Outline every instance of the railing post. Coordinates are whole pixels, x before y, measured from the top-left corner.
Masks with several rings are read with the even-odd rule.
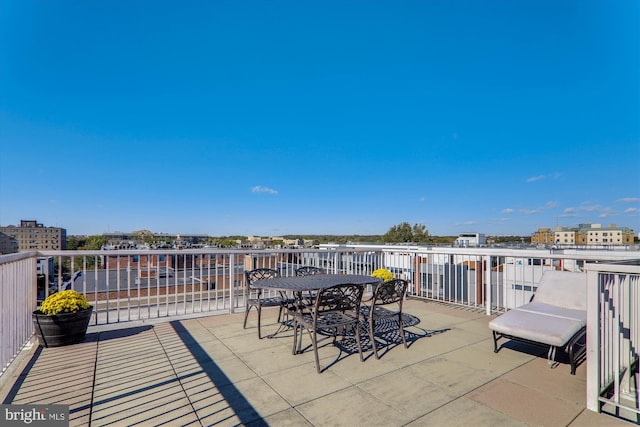
[[[235,313],[235,270],[236,266],[235,265],[235,254],[230,252],[229,257],[229,291],[230,309],[230,313]]]
[[[601,360],[600,359],[600,307],[599,300],[600,296],[598,278],[598,272],[594,269],[595,265],[585,264],[585,268],[587,271],[587,336],[586,340],[587,350],[586,362],[587,364],[586,375],[586,399],[587,409],[596,412],[600,412],[599,398],[600,390],[600,380],[599,376]]]
[[[486,267],[484,271],[485,288],[484,289],[484,299],[485,309],[486,315],[492,315],[492,285],[491,281],[492,261],[492,257],[488,256]]]

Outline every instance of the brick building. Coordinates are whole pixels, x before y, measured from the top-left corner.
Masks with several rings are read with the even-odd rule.
[[[4,233],[0,232],[0,255],[4,254],[15,253],[19,251],[18,243],[17,240],[8,235]]]
[[[66,229],[57,227],[46,227],[34,220],[21,220],[20,226],[9,225],[0,227],[0,233],[3,233],[16,240],[18,245],[18,250],[21,252],[35,250],[66,250]]]
[[[559,244],[557,245],[603,246],[630,245],[634,243],[634,234],[633,230],[627,227],[619,227],[615,224],[606,225],[586,223],[584,224],[579,224],[578,227],[569,227],[557,226],[553,232],[550,228],[539,228],[537,232],[533,233],[531,237],[531,242],[535,244]]]

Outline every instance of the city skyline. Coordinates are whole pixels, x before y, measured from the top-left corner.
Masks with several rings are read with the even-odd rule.
[[[289,1],[199,2],[48,2],[11,0],[0,3],[0,225],[18,224],[22,218],[66,229],[71,236],[146,229],[159,233],[278,236],[295,234],[380,235],[399,223],[424,224],[431,234],[445,236],[474,231],[491,235],[530,235],[541,227],[573,227],[581,223],[616,224],[640,232],[640,3],[636,1],[565,1],[293,2]]]
[[[226,235],[212,235],[204,233],[187,233],[178,231],[172,233],[160,232],[143,228],[138,230],[117,230],[110,232],[105,232],[93,235],[79,234],[67,234],[68,237],[106,236],[111,239],[115,236],[122,236],[128,238],[141,232],[148,233],[160,239],[172,236],[179,239],[183,237],[191,238],[196,236],[201,237],[217,238],[224,237],[241,237],[272,238],[294,236],[359,236],[366,237],[367,235],[353,234],[339,234],[335,235],[327,234],[297,233],[279,235],[266,235],[250,234],[242,235],[238,234]],[[543,234],[548,230],[552,232],[558,232],[577,231],[580,229],[596,227],[593,229],[605,231],[609,230],[611,225],[614,230],[629,229],[633,232],[633,238],[636,238],[635,231],[624,225],[620,224],[582,223],[575,227],[562,226],[550,227],[542,226],[528,234],[516,235],[506,235],[462,232],[457,235],[437,235],[430,233],[428,234],[434,237],[452,237],[467,235],[482,235],[488,237],[532,237]],[[0,228],[9,227],[14,227],[18,229],[34,227],[38,230],[49,229],[61,229],[67,231],[67,228],[63,226],[43,224],[36,220],[32,219],[27,220],[23,219],[17,224],[0,224]],[[368,236],[377,236],[381,237],[391,230],[386,230],[384,233],[368,235]],[[22,225],[25,223],[35,223],[31,225]],[[400,226],[404,224],[397,224],[394,226]],[[638,239],[640,239],[640,233],[638,233]],[[412,227],[413,223],[408,225]]]

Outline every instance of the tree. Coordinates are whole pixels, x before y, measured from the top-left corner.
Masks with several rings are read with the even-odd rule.
[[[429,241],[429,234],[424,225],[420,224],[416,224],[412,227],[408,222],[404,222],[402,223],[391,227],[386,234],[382,236],[382,241],[389,243],[404,243],[408,242],[417,243],[424,243]]]
[[[67,250],[78,250],[83,249],[84,243],[85,245],[86,238],[82,237],[73,236],[69,236],[68,238],[67,236],[67,244],[66,246]]]
[[[104,236],[100,235],[92,235],[87,237],[84,243],[84,247],[81,249],[88,250],[100,250],[106,242],[106,238]]]
[[[133,240],[139,243],[140,242],[149,244],[153,243],[154,239],[154,235],[151,231],[147,230],[139,230],[131,233]]]
[[[92,235],[84,237],[72,236],[67,238],[67,250],[100,250],[106,242],[106,238],[101,235]],[[82,256],[73,257],[74,267],[76,271],[85,267],[82,263],[86,262],[86,268],[93,268],[96,264],[96,260],[100,266],[100,259],[97,257],[86,257],[84,262]],[[70,260],[66,259],[63,262],[63,272],[66,273],[70,271]]]

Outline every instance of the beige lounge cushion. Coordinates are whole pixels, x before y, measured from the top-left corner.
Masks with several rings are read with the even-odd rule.
[[[540,343],[558,347],[563,347],[585,324],[585,322],[547,314],[542,314],[518,309],[514,309],[492,320],[489,324],[490,329],[500,333]]]
[[[586,273],[580,273],[550,270],[544,272],[534,297],[534,302],[547,304],[574,310],[587,310]]]
[[[525,305],[517,308],[518,310],[533,313],[537,313],[543,315],[554,316],[560,318],[564,318],[578,321],[586,325],[587,315],[586,310],[577,310],[565,308],[538,302],[535,299],[534,302]]]

